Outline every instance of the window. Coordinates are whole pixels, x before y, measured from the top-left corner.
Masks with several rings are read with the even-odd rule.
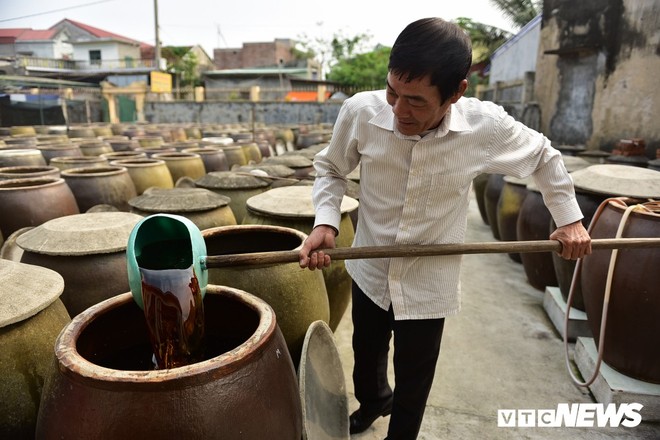
[[[99,50],[90,50],[89,52],[89,56],[90,64],[95,65],[101,65],[101,51]]]

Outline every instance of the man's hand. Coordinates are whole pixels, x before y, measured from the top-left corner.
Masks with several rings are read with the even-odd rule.
[[[575,260],[591,253],[591,239],[588,233],[580,221],[572,223],[558,228],[548,237],[552,240],[557,240],[561,242],[562,246],[561,252],[558,254],[565,259]]]
[[[317,225],[311,232],[303,244],[299,254],[300,258],[299,263],[301,268],[308,267],[311,271],[317,268],[321,269],[330,265],[331,261],[330,256],[325,254],[321,249],[335,248],[335,244],[336,230],[330,226],[324,225]]]

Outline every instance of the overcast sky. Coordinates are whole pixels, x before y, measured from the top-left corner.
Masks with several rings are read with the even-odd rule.
[[[212,58],[214,48],[236,48],[247,42],[269,42],[277,38],[304,39],[301,37],[330,39],[338,31],[348,37],[363,33],[371,35],[370,44],[392,45],[398,34],[408,23],[420,18],[436,16],[449,20],[462,16],[511,31],[512,27],[488,0],[439,0],[405,1],[339,0],[315,1],[305,0],[157,0],[160,38],[163,45],[187,45],[200,44]],[[155,43],[154,0],[0,0],[0,28],[26,27],[36,29],[46,29],[61,20],[67,18],[151,44]]]

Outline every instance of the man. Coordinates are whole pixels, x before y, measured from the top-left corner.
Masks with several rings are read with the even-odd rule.
[[[453,243],[464,241],[471,184],[474,177],[482,173],[504,174],[522,178],[532,174],[558,227],[549,237],[562,243],[561,257],[577,259],[591,252],[590,238],[580,221],[582,215],[575,199],[573,186],[559,153],[544,136],[513,120],[501,107],[472,98],[461,98],[467,87],[466,77],[471,64],[471,45],[468,36],[457,26],[438,18],[426,18],[409,24],[397,38],[390,55],[386,90],[360,93],[345,102],[338,116],[330,144],[314,158],[317,175],[313,195],[316,211],[315,227],[300,250],[300,266],[312,269],[327,267],[331,259],[322,249],[334,247],[340,219],[340,203],[346,187],[345,176],[360,164],[360,216],[353,246]],[[438,256],[383,259],[348,260],[345,266],[354,280],[352,302],[355,395],[361,407],[350,416],[350,433],[364,432],[378,417],[391,414],[387,439],[415,439],[419,431],[439,352],[445,317],[457,314],[460,308],[459,286],[460,256]],[[391,389],[387,379],[387,355],[392,334],[394,338],[395,391]]]

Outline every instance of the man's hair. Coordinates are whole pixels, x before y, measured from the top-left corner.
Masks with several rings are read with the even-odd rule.
[[[388,70],[406,81],[416,80],[429,74],[431,83],[438,88],[443,103],[458,91],[460,82],[467,77],[472,61],[472,50],[469,36],[457,25],[439,18],[424,18],[409,24],[398,36],[391,51],[389,59]]]

